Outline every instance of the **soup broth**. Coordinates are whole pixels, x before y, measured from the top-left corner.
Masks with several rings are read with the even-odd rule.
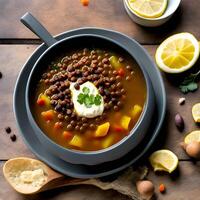
[[[100,49],[82,49],[70,52],[47,65],[46,69],[36,87],[35,94],[34,94],[32,111],[35,119],[38,125],[47,136],[56,143],[64,147],[71,149],[76,149],[84,151],[92,151],[104,149],[118,142],[128,135],[139,119],[145,104],[146,98],[146,85],[143,74],[135,61],[129,56],[117,52]]]

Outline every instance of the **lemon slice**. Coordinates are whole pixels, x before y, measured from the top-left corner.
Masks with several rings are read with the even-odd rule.
[[[192,34],[188,33],[180,33],[172,36],[163,41],[157,49],[155,57],[158,67],[162,70],[169,73],[179,73],[185,71],[189,69],[194,65],[197,60],[199,56],[200,51],[200,47],[198,42],[197,40]]]
[[[170,173],[174,171],[177,168],[178,164],[178,159],[176,155],[172,152],[168,150],[162,149],[164,150],[160,150],[153,152],[149,158],[151,164],[154,169],[154,171],[166,171]]]
[[[199,122],[200,124],[200,103],[196,103],[198,104],[193,105],[192,110],[192,115],[194,119],[195,122]]]
[[[185,138],[184,140],[185,144],[189,144],[194,141],[196,141],[200,142],[200,130],[195,130],[197,131],[193,131],[188,134]]]
[[[163,14],[166,9],[167,5],[167,0],[128,0],[130,7],[135,13],[143,17],[150,18],[155,18],[159,17]]]

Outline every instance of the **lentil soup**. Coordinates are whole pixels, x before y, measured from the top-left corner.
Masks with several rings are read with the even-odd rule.
[[[59,145],[71,149],[77,149],[83,151],[94,151],[106,148],[118,142],[128,135],[137,122],[142,112],[146,99],[146,87],[144,77],[138,65],[130,56],[123,53],[108,50],[92,48],[82,48],[84,49],[74,50],[56,59],[48,65],[42,75],[40,80],[37,85],[32,100],[32,113],[38,125],[46,135]]]

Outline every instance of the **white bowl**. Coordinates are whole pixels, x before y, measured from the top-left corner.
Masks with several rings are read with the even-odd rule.
[[[169,20],[175,12],[179,6],[181,2],[181,0],[168,0],[168,4],[166,9],[163,15],[157,18],[147,18],[140,16],[131,9],[129,4],[128,1],[129,0],[123,0],[124,2],[124,6],[126,10],[126,11],[132,20],[138,24],[142,25],[143,26],[150,27],[154,27],[159,26],[163,24]]]

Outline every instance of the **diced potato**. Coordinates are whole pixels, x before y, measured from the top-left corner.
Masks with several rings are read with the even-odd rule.
[[[126,116],[122,116],[121,121],[121,126],[126,130],[128,130],[129,124],[131,120],[131,118],[130,117],[125,115]]]
[[[75,147],[82,148],[83,146],[83,142],[82,138],[78,135],[74,135],[74,136],[70,142],[68,143],[71,145]]]
[[[102,142],[102,147],[103,149],[107,148],[113,144],[114,142],[114,135],[108,135],[107,138],[106,136]]]
[[[54,116],[54,111],[52,110],[47,110],[49,111],[45,111],[41,113],[41,114],[45,121],[49,121],[53,120]]]
[[[103,124],[98,126],[98,127],[95,133],[94,137],[102,137],[106,136],[110,127],[110,123],[108,122],[107,122]]]
[[[111,56],[109,59],[109,60],[111,64],[115,69],[119,69],[121,67],[121,63],[119,62],[117,57],[115,56]]]
[[[136,104],[136,106],[135,104],[131,112],[131,115],[134,120],[138,119],[142,111],[142,107],[140,105]]]
[[[44,102],[45,107],[46,106],[49,106],[50,104],[50,98],[46,95],[42,93],[38,96],[38,98],[37,102],[40,106],[40,102]],[[42,104],[41,103],[41,105],[42,105]]]

